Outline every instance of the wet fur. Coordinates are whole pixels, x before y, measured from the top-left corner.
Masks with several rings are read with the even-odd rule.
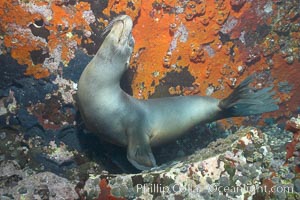
[[[132,26],[132,21],[128,16],[122,15],[112,21],[105,30],[106,37],[98,52],[85,69],[82,74],[79,81],[77,94],[80,112],[88,128],[102,139],[121,146],[127,146],[127,159],[137,168],[143,170],[156,166],[156,162],[150,146],[156,146],[175,139],[183,135],[192,127],[200,123],[205,123],[228,117],[239,116],[244,116],[250,114],[257,114],[274,110],[278,108],[273,99],[273,95],[268,89],[254,95],[250,91],[248,85],[252,82],[253,77],[248,78],[228,97],[222,100],[210,97],[202,96],[183,96],[144,100],[138,100],[127,94],[120,87],[120,81],[123,74],[126,71],[129,60],[132,53],[134,40],[131,34]],[[255,109],[255,105],[260,106],[261,110]]]

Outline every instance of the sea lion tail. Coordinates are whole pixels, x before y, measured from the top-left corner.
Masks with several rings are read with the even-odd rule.
[[[278,104],[277,106],[278,99],[274,99],[275,92],[270,90],[274,89],[272,86],[260,90],[254,91],[248,85],[254,81],[255,73],[245,79],[239,86],[235,88],[233,92],[226,98],[220,101],[219,106],[222,111],[222,117],[232,117],[245,116],[264,113],[274,111],[279,109]]]

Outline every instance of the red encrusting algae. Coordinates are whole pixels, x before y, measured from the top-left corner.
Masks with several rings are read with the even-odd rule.
[[[296,148],[297,145],[300,144],[300,123],[295,120],[288,120],[286,124],[286,129],[287,131],[291,131],[293,134],[293,138],[291,142],[286,145],[286,162],[291,158],[295,156],[296,157],[300,157],[300,152],[299,148]],[[300,166],[298,165],[295,166],[295,171],[298,173],[300,173]],[[294,119],[293,117],[292,119]],[[299,120],[299,117],[298,118]]]
[[[100,194],[99,195],[98,200],[125,200],[125,198],[121,198],[115,197],[111,194],[111,189],[108,185],[108,180],[106,178],[102,178],[99,183],[100,190]]]

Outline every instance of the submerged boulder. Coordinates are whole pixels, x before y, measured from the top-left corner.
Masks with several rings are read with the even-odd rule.
[[[193,154],[180,161],[174,161],[148,171],[144,171],[137,174],[104,174],[91,178],[86,182],[90,183],[91,181],[100,183],[100,191],[99,198],[109,198],[113,197],[123,199],[217,199],[222,199],[273,198],[283,199],[289,197],[297,198],[299,195],[294,189],[293,181],[297,180],[293,168],[296,164],[291,160],[286,160],[285,145],[292,137],[292,133],[280,129],[275,126],[267,128],[263,131],[253,127],[248,127],[240,130],[224,139],[219,139],[211,143],[205,148],[197,151]],[[88,183],[84,189],[88,192],[95,193],[95,189],[90,187]]]

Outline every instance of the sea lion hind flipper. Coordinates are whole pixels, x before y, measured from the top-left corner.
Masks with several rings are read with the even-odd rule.
[[[275,92],[270,91],[274,88],[271,86],[260,90],[254,91],[248,86],[254,81],[255,73],[247,78],[236,88],[234,90],[228,97],[220,101],[219,106],[221,112],[219,118],[235,117],[252,115],[257,114],[274,111],[279,109],[278,104],[277,106],[278,99],[274,99]]]
[[[129,133],[131,134],[127,134],[128,140],[127,154],[127,158],[133,166],[134,165],[137,169],[142,170],[147,170],[153,167],[157,166],[156,161],[152,152],[149,138],[147,134],[143,134],[135,133],[137,134]]]

